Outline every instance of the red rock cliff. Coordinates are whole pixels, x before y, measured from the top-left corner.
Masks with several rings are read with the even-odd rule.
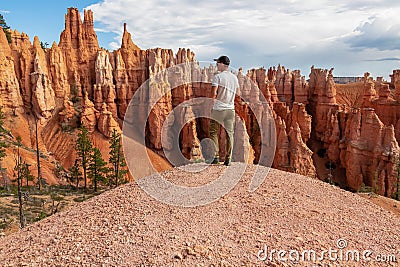
[[[0,104],[4,106],[7,116],[17,116],[18,123],[6,122],[15,134],[17,125],[20,133],[25,133],[24,142],[34,148],[33,118],[39,119],[41,149],[53,153],[55,158],[67,167],[72,164],[74,137],[63,131],[69,127],[73,129],[80,123],[86,126],[95,138],[102,136],[97,144],[104,142],[113,129],[120,130],[129,102],[140,87],[147,79],[155,77],[161,81],[151,90],[146,91],[138,98],[144,111],[150,110],[146,132],[146,144],[163,157],[163,145],[161,141],[162,126],[173,110],[173,120],[180,128],[179,148],[186,159],[197,160],[203,158],[200,140],[209,137],[209,119],[195,117],[202,112],[200,105],[182,105],[182,103],[201,97],[211,97],[211,81],[216,71],[214,66],[204,67],[189,67],[197,64],[194,53],[188,49],[180,49],[175,53],[169,49],[158,48],[143,50],[135,45],[125,23],[121,49],[110,52],[99,47],[93,24],[93,14],[90,10],[84,11],[83,22],[77,8],[69,8],[65,17],[65,30],[61,33],[59,44],[53,43],[51,48],[42,49],[36,36],[32,45],[26,33],[12,32],[12,43],[8,44],[4,34],[0,30]],[[280,65],[267,69],[261,68],[237,73],[240,87],[238,93],[241,98],[235,105],[237,115],[236,124],[234,158],[242,161],[249,158],[256,163],[265,161],[261,157],[261,149],[274,149],[262,142],[257,122],[266,125],[275,124],[277,145],[272,167],[325,179],[329,170],[331,177],[356,191],[363,184],[377,188],[380,194],[390,196],[394,191],[396,158],[399,154],[400,120],[400,70],[393,71],[391,83],[379,79],[374,80],[366,74],[363,81],[352,85],[338,86],[333,79],[333,68],[329,70],[312,67],[308,82],[299,70],[290,70]],[[175,66],[174,75],[162,77],[163,71]],[[185,83],[188,68],[195,83]],[[263,105],[269,105],[272,114],[263,114]],[[224,158],[225,148],[220,144],[220,156]],[[221,142],[226,137],[221,129]],[[344,90],[352,86],[358,90]],[[145,120],[144,116],[138,116],[138,120]]]

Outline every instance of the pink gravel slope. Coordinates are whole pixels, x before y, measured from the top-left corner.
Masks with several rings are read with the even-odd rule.
[[[238,185],[227,195],[208,205],[191,208],[171,206],[160,202],[147,195],[135,182],[106,192],[66,211],[47,218],[0,240],[0,265],[5,266],[400,266],[400,218],[357,195],[311,178],[272,169],[261,186],[254,192],[248,192],[248,186],[256,167],[250,164]],[[226,170],[226,166],[211,166],[204,172],[189,175],[178,168],[162,174],[172,181],[193,186],[211,180]],[[360,260],[350,258],[349,252],[359,251]],[[316,260],[310,253],[315,250]],[[385,259],[385,263],[378,262]]]

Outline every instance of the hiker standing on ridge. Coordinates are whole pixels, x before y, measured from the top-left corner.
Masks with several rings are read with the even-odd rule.
[[[231,162],[233,146],[235,115],[234,103],[236,92],[239,87],[238,78],[227,69],[229,69],[230,59],[226,56],[221,56],[217,59],[213,60],[217,62],[217,69],[219,73],[214,76],[212,84],[212,90],[216,99],[211,113],[210,130],[210,137],[213,141],[215,146],[215,153],[211,163],[214,164],[219,164],[219,154],[218,133],[222,123],[226,132],[226,155],[224,165],[229,166]]]

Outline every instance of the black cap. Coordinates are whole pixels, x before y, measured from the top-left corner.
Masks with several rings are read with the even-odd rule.
[[[221,56],[217,59],[215,59],[213,60],[218,62],[216,63],[223,63],[224,65],[228,65],[230,64],[230,60],[227,56],[223,55],[224,56]]]

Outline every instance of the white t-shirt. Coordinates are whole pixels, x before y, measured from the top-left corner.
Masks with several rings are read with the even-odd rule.
[[[213,110],[230,110],[234,109],[234,101],[236,92],[239,85],[237,77],[232,73],[228,71],[224,71],[215,75],[213,79],[212,86],[218,86],[217,96],[214,105]]]

